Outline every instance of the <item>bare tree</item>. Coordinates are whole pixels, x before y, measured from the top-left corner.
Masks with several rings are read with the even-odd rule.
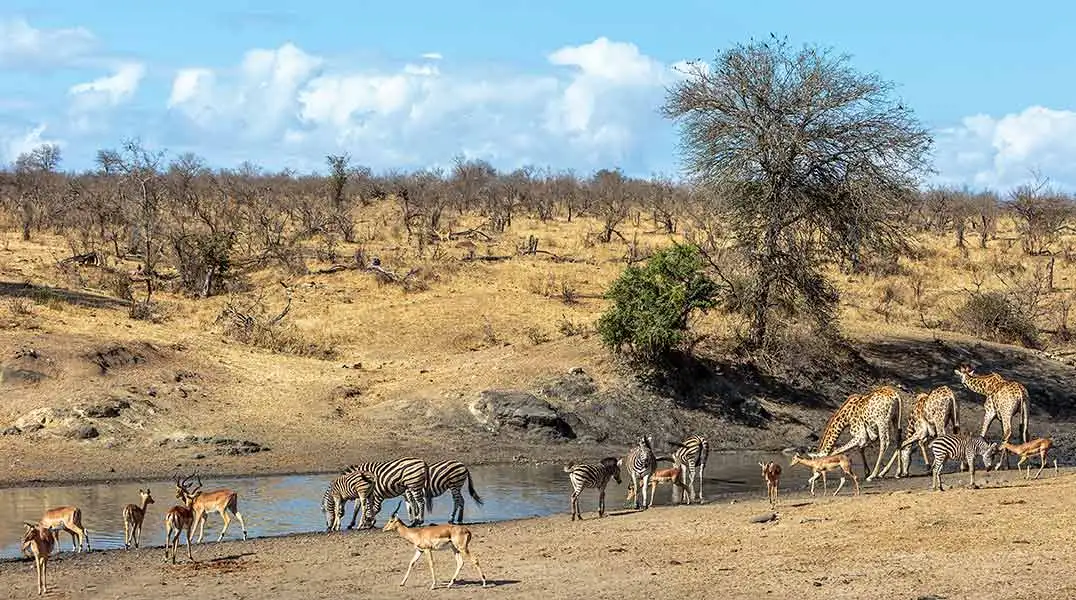
[[[1022,242],[1023,249],[1027,254],[1034,255],[1048,254],[1051,247],[1066,229],[1068,220],[1074,215],[1074,205],[1070,198],[1051,189],[1047,178],[1036,175],[1035,181],[1018,187],[1012,191],[1010,207],[1016,219],[1018,227],[1023,235]]]
[[[594,200],[594,210],[603,221],[603,230],[600,240],[605,243],[609,243],[615,234],[623,239],[623,235],[616,229],[627,218],[632,199],[629,190],[629,183],[620,170],[603,169],[596,172],[591,178],[590,185]]]
[[[916,186],[927,167],[932,138],[907,108],[891,98],[892,84],[852,69],[848,57],[810,46],[794,51],[784,39],[738,45],[721,53],[711,65],[696,62],[686,69],[686,78],[670,88],[663,113],[681,125],[681,147],[687,170],[721,200],[710,207],[727,219],[746,270],[747,301],[736,307],[749,319],[748,347],[763,347],[783,318],[806,313],[822,329],[831,331],[839,294],[822,272],[823,259],[830,257],[854,261],[866,251],[890,252],[904,248],[906,239],[898,199]]]
[[[57,172],[61,158],[61,150],[57,144],[44,144],[28,152],[20,154],[15,161],[14,170],[16,212],[19,216],[23,240],[29,240],[33,229],[40,225],[43,215],[49,211],[49,205],[62,184]]]

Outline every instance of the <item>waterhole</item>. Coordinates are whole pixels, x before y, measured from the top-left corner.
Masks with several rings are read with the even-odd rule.
[[[0,558],[17,558],[24,521],[36,522],[47,508],[68,505],[80,506],[93,550],[123,548],[123,506],[139,501],[138,489],[149,487],[155,500],[146,513],[142,534],[142,547],[164,545],[164,515],[176,502],[174,484],[168,480],[0,489]],[[270,476],[203,479],[205,491],[227,487],[239,493],[239,510],[244,517],[250,537],[276,536],[324,530],[325,522],[320,507],[323,492],[335,474]],[[465,522],[487,522],[543,516],[560,513],[568,514],[570,485],[561,465],[520,466],[493,465],[470,467],[476,490],[485,504],[479,507],[465,492]],[[787,465],[787,459],[775,454],[743,452],[712,452],[708,461],[704,491],[707,498],[765,490],[757,462],[773,459]],[[432,513],[427,513],[426,523],[446,523],[453,505],[450,493],[436,498]],[[624,508],[628,478],[621,486],[611,482],[607,492],[607,510]],[[586,518],[597,510],[597,491],[585,490],[579,502]],[[223,522],[215,512],[206,520],[205,541],[215,541]],[[654,506],[673,504],[672,485],[658,486]],[[377,523],[381,526],[396,504],[393,500],[384,504]],[[224,539],[241,539],[241,530],[234,519]],[[71,551],[71,537],[60,531],[60,551]],[[348,504],[345,525],[351,520],[352,504]],[[671,466],[663,461],[658,468]]]

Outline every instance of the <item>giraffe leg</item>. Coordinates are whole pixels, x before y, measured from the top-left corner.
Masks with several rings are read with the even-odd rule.
[[[879,429],[879,446],[878,453],[875,464],[870,476],[867,477],[867,481],[871,481],[876,477],[878,477],[878,472],[879,472],[884,453],[889,448],[889,437],[888,424],[887,426]]]
[[[1009,442],[1011,437],[1011,416],[1007,417],[998,416],[1003,428],[1003,442]],[[1007,471],[1010,467],[1009,453],[1003,446],[1001,449],[1001,455],[998,459],[994,469],[995,471],[1000,470],[1003,462]],[[989,465],[986,469],[989,470]]]

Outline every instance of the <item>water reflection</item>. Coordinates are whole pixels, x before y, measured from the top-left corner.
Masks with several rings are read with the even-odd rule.
[[[123,547],[122,507],[129,503],[138,504],[138,489],[146,487],[147,481],[127,483],[0,489],[0,512],[5,518],[0,521],[0,559],[19,556],[18,540],[22,537],[22,521],[37,521],[46,508],[72,504],[80,506],[93,550]],[[249,537],[268,536],[324,530],[324,522],[320,509],[321,495],[332,475],[318,475],[204,479],[206,491],[226,487],[238,491],[240,510],[247,524]],[[480,507],[465,494],[465,522],[498,521],[568,512],[569,483],[560,465],[536,466],[471,466],[476,489],[485,504]],[[771,453],[711,453],[707,468],[706,497],[729,493],[764,490],[756,461],[775,458]],[[163,514],[175,503],[173,482],[165,480],[147,482],[156,502],[148,507],[141,538],[142,546],[159,546],[164,544]],[[451,494],[446,494],[436,500],[426,522],[446,523],[452,508]],[[608,490],[607,506],[610,510],[623,506],[627,488],[613,483]],[[215,540],[223,524],[218,514],[211,514],[207,521],[205,535],[207,541]],[[580,502],[585,515],[597,509],[596,491],[586,490]],[[657,489],[654,505],[671,504],[672,486],[663,485]],[[242,531],[234,520],[225,539],[239,539]],[[63,532],[60,542],[61,551],[71,551],[70,537]],[[379,521],[396,506],[396,502],[386,502]],[[349,521],[352,508],[349,504],[346,517]]]

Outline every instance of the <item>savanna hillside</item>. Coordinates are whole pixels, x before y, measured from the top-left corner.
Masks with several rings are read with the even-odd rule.
[[[707,211],[705,195],[667,180],[637,181],[607,170],[586,178],[531,169],[499,174],[485,163],[460,161],[452,172],[375,175],[330,156],[331,177],[265,174],[250,166],[212,173],[191,155],[170,161],[133,143],[120,152],[102,152],[99,173],[59,174],[56,148],[40,148],[7,172],[0,270],[2,389],[0,450],[10,459],[7,481],[167,474],[177,468],[221,473],[329,469],[379,453],[462,456],[471,461],[567,459],[613,453],[644,429],[663,439],[704,431],[718,448],[808,446],[833,407],[854,390],[889,381],[914,392],[941,384],[958,386],[952,368],[963,362],[1021,379],[1031,391],[1034,433],[1069,429],[1072,368],[1064,360],[1069,345],[1075,266],[1070,199],[1030,188],[1006,204],[993,195],[938,190],[906,198],[909,251],[824,267],[840,291],[839,322],[847,343],[821,343],[806,330],[791,328],[762,350],[740,351],[743,319],[725,305],[690,319],[692,356],[646,378],[603,346],[594,324],[609,304],[602,296],[628,264],[642,264],[656,251],[675,243],[697,245],[721,273],[726,231]],[[968,425],[981,419],[980,400],[960,390]]]

